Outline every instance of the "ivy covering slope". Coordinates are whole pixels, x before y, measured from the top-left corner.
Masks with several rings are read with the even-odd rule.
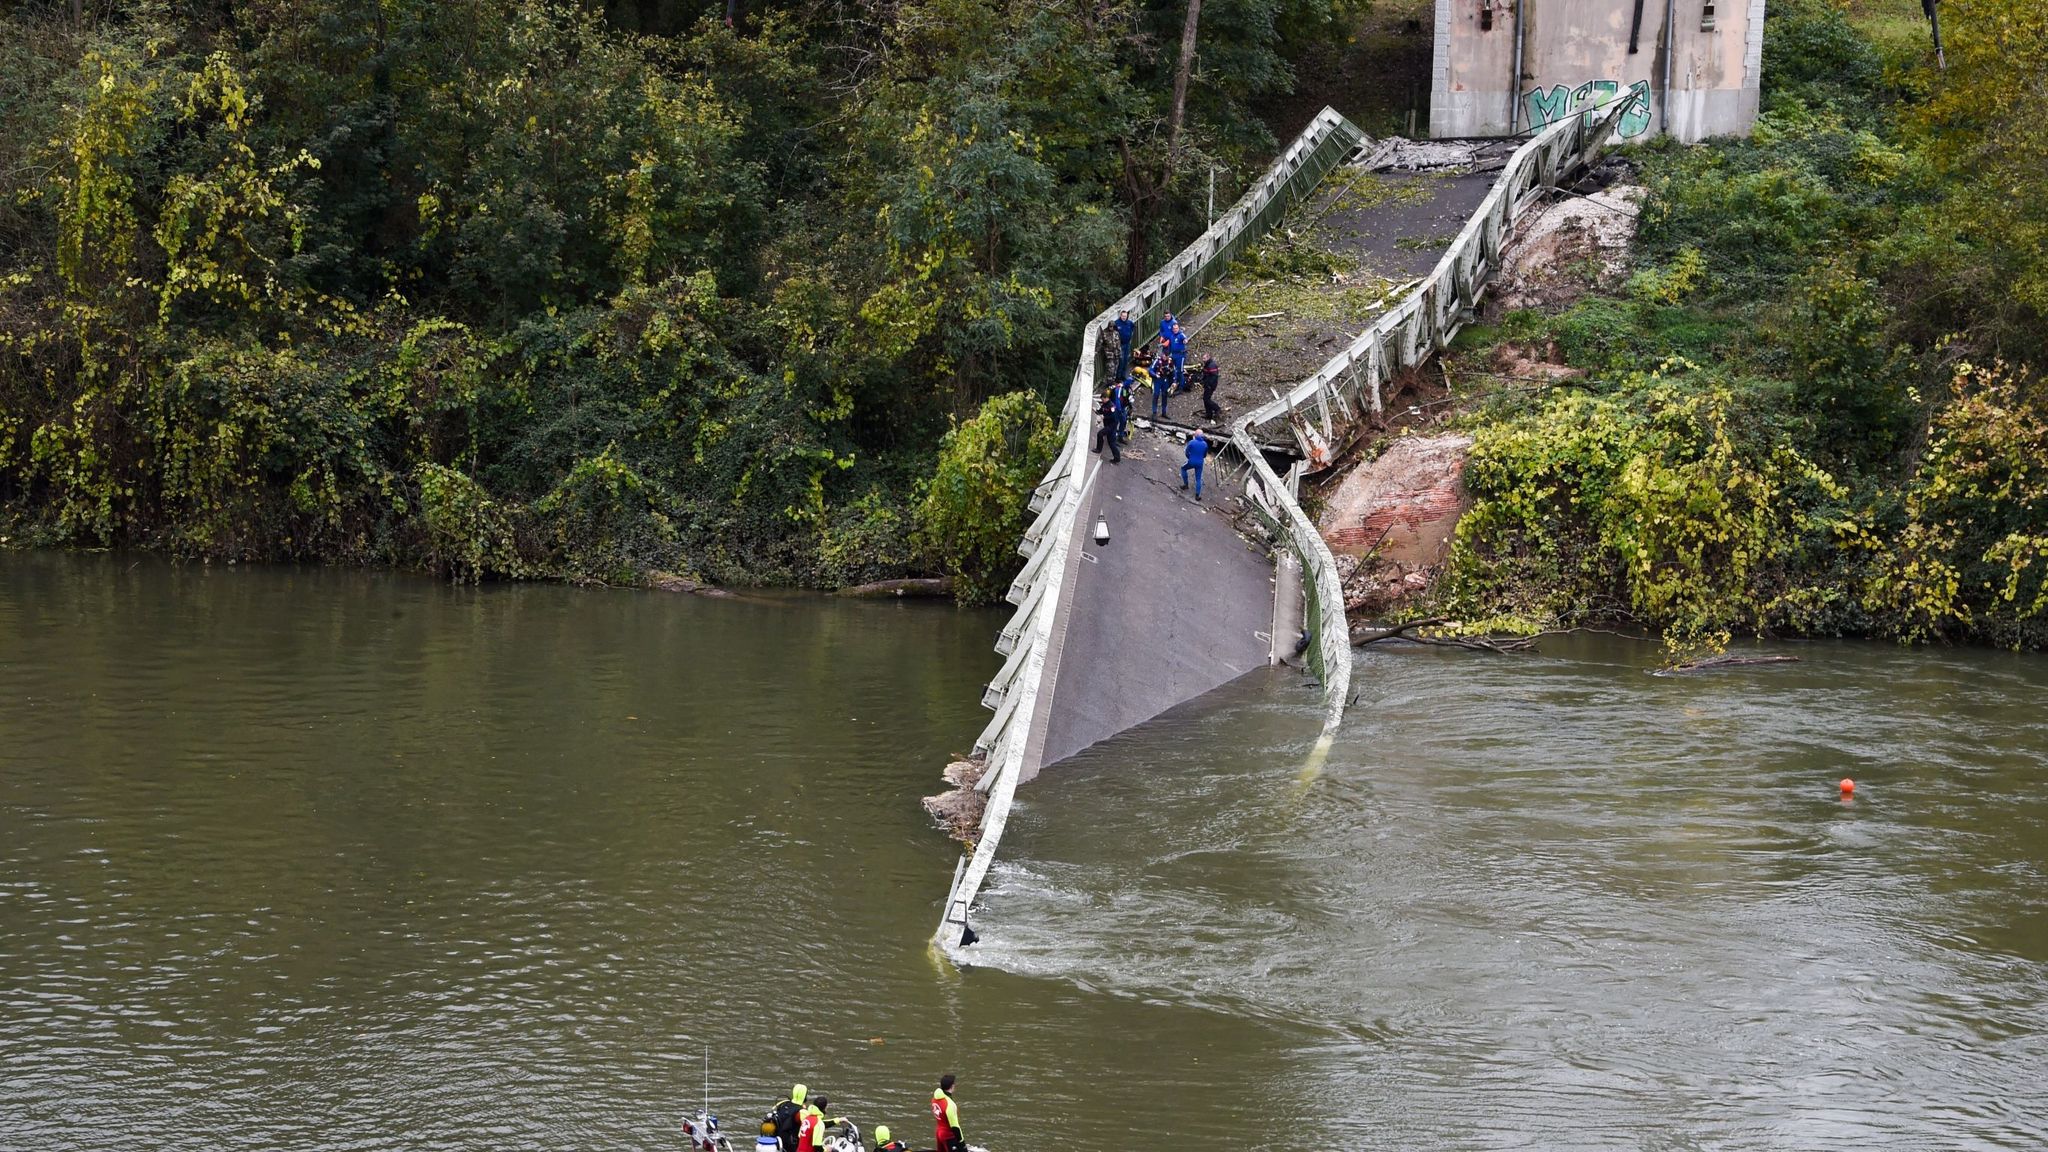
[[[1949,69],[1936,74],[1921,41],[1880,48],[1829,0],[1774,0],[1765,30],[1764,112],[1751,139],[1638,153],[1648,189],[1626,292],[1587,299],[1560,314],[1510,313],[1500,337],[1556,349],[1587,378],[1538,393],[1498,387],[1467,418],[1476,438],[1466,477],[1476,504],[1459,526],[1438,598],[1470,628],[1519,630],[1617,619],[1663,633],[1675,647],[1714,646],[1745,634],[1861,635],[2048,645],[2048,332],[2048,15],[2010,0],[1953,0],[1942,5]]]
[[[201,557],[403,564],[455,575],[637,582],[668,570],[729,582],[834,584],[952,570],[971,595],[1002,588],[1015,555],[986,548],[986,533],[1013,521],[1028,491],[990,501],[926,488],[944,438],[990,397],[1015,393],[989,430],[948,441],[1027,452],[1043,438],[1007,435],[1068,382],[1079,323],[1199,226],[1194,171],[1252,174],[1274,144],[1254,105],[1289,89],[1292,61],[1341,36],[1341,0],[1208,0],[1183,113],[1172,100],[1187,6],[1162,0],[1099,0],[1068,6],[956,0],[739,6],[620,0],[597,7],[549,0],[229,0],[209,5],[41,1],[0,15],[0,537],[19,543],[150,547]],[[1029,473],[1022,455],[997,471]]]

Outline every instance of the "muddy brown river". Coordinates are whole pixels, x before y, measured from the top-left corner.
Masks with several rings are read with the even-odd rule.
[[[972,742],[998,614],[779,595],[735,601],[556,587],[457,588],[394,574],[182,566],[131,557],[0,553],[0,1150],[667,1149],[705,1089],[736,1132],[800,1078],[854,1117],[930,1144],[923,1103],[938,1072],[955,1071],[968,1136],[996,1152],[1036,1149],[2012,1149],[2048,1147],[2048,901],[2048,659],[1993,652],[1832,643],[1778,646],[1801,663],[1679,678],[1654,677],[1655,648],[1602,637],[1519,657],[1411,650],[1361,653],[1349,721],[1326,764],[1305,766],[1320,706],[1298,675],[1258,673],[1051,770],[1023,792],[978,917],[978,967],[954,972],[926,950],[955,855],[917,808],[947,756]]]

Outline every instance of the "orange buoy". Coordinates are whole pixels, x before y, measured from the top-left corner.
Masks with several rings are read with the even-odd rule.
[[[1855,792],[1856,785],[1853,779],[1849,778],[1843,778],[1840,782],[1840,791],[1845,795]]]

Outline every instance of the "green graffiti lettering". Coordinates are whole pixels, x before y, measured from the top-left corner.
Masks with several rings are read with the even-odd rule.
[[[1585,82],[1573,89],[1561,84],[1546,89],[1535,87],[1523,95],[1531,130],[1543,128],[1575,112],[1585,115],[1590,125],[1596,111],[1609,107],[1619,98],[1624,102],[1617,133],[1621,138],[1632,138],[1647,133],[1652,122],[1652,94],[1648,81],[1637,81],[1628,85],[1625,94],[1619,81],[1612,79],[1598,79]]]
[[[1540,129],[1569,114],[1571,110],[1572,91],[1561,84],[1546,92],[1540,88],[1530,90],[1525,97],[1527,105],[1529,125],[1532,129]]]
[[[1630,84],[1628,104],[1622,114],[1617,133],[1623,138],[1630,138],[1643,134],[1649,129],[1652,119],[1650,84],[1645,80]]]

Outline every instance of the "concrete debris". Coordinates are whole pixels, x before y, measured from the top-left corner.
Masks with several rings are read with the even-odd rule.
[[[1482,142],[1414,141],[1399,137],[1391,137],[1381,141],[1364,163],[1371,170],[1415,171],[1470,167],[1482,160],[1482,155],[1495,146]]]
[[[1618,184],[1589,195],[1563,197],[1524,217],[1504,256],[1504,267],[1493,288],[1495,307],[1507,310],[1532,307],[1550,309],[1566,306],[1593,289],[1612,286],[1625,270],[1628,249],[1634,237],[1643,189],[1640,185]]]

